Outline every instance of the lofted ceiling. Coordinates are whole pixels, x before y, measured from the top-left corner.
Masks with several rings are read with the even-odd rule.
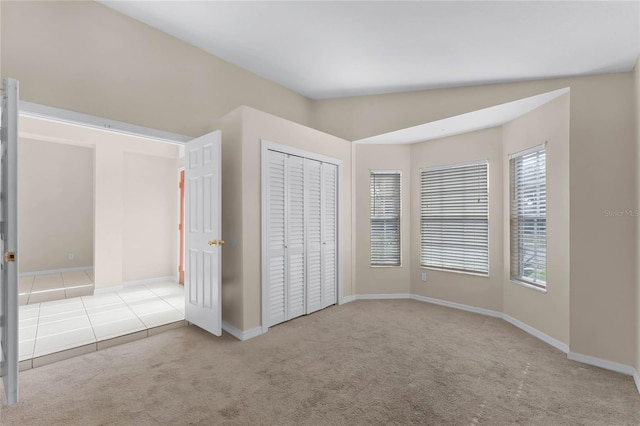
[[[318,99],[568,76],[631,71],[640,53],[640,0],[622,1],[277,1],[107,1],[102,4],[178,38],[225,60],[313,99]]]

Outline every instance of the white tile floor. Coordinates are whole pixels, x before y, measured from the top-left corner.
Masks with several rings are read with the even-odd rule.
[[[93,270],[87,270],[85,271],[78,271],[21,277],[19,279],[19,304],[24,305],[84,296],[92,295],[94,291]]]
[[[26,369],[95,350],[154,334],[163,330],[185,325],[184,316],[184,295],[183,286],[173,282],[163,282],[129,287],[109,293],[50,301],[20,306],[19,315],[19,352],[21,368]]]

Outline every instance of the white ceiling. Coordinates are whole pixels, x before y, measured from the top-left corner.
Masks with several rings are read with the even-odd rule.
[[[358,1],[342,2],[320,1],[281,2],[271,1],[100,1],[105,5],[161,30],[252,72],[314,99],[566,76],[628,71],[632,69],[640,53],[640,0],[626,1],[448,1]]]
[[[569,93],[569,87],[537,95],[502,104],[443,119],[407,128],[353,141],[357,144],[412,144],[490,128],[503,125],[551,101],[564,94]]]

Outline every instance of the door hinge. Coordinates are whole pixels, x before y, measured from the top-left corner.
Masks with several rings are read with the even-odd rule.
[[[6,252],[4,255],[4,260],[7,262],[15,262],[15,253],[13,252]]]

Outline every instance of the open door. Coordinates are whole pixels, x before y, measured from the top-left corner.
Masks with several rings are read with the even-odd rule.
[[[185,172],[186,194],[185,207],[186,213],[185,248],[185,319],[194,324],[217,336],[221,336],[221,250],[224,243],[221,239],[221,131],[216,131],[194,139],[186,144]]]
[[[0,224],[1,248],[2,257],[0,263],[0,363],[6,398],[9,405],[17,403],[18,399],[18,280],[17,239],[17,163],[18,107],[18,82],[11,79],[2,79],[2,106],[0,124],[1,129],[0,134],[0,178],[1,182],[0,195]]]

